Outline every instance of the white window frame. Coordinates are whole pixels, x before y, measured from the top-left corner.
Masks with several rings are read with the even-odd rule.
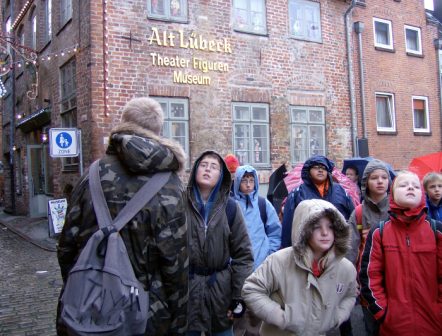
[[[156,96],[152,98],[159,102],[163,110],[164,120],[162,134],[165,137],[176,141],[181,144],[186,154],[188,159],[190,158],[189,143],[190,143],[189,134],[189,104],[188,99],[183,98],[179,98],[161,97]],[[171,110],[172,104],[182,104],[184,108],[182,116],[176,116],[172,115]],[[172,135],[172,129],[175,124],[178,125],[183,125],[184,134],[179,136],[175,135]],[[186,164],[186,168],[189,168],[190,163],[187,159]],[[181,137],[183,140],[179,141]]]
[[[153,12],[152,6],[155,0],[147,0],[148,12],[148,18],[158,19],[166,21],[181,22],[188,22],[188,0],[163,0],[164,6],[164,13],[157,13]],[[171,4],[174,2],[178,2],[181,7],[182,15],[178,16],[174,15],[171,11]]]
[[[327,149],[326,134],[326,128],[325,111],[324,107],[312,106],[298,106],[292,105],[289,107],[290,121],[290,154],[292,164],[303,162],[313,155],[322,155],[326,156]],[[318,141],[318,137],[314,137],[311,135],[319,131],[322,138],[322,144]]]
[[[232,102],[232,124],[233,130],[232,135],[233,149],[234,153],[238,158],[241,165],[248,164],[257,167],[267,167],[271,165],[270,158],[270,135],[269,130],[270,126],[269,119],[269,105],[264,103],[254,103]],[[254,109],[257,109],[255,111],[264,109],[265,114],[264,118],[258,118],[254,117]],[[246,115],[243,117],[236,117],[241,108]],[[257,128],[263,129],[264,135],[257,134]],[[247,130],[246,134],[238,132],[242,129]]]
[[[72,17],[72,0],[61,0],[60,3],[60,20],[61,26],[62,26],[68,22]]]
[[[395,111],[394,94],[385,92],[375,92],[375,100],[374,104],[376,113],[376,121],[377,131],[382,132],[396,132]],[[379,97],[383,97],[388,99],[390,111],[391,123],[391,127],[389,127],[379,126],[378,118],[377,103],[377,98]]]
[[[298,39],[315,42],[322,42],[321,12],[320,3],[306,0],[288,0],[289,12],[289,32],[291,37]],[[302,12],[302,21],[304,24],[304,30],[302,25],[300,31],[305,31],[305,34],[297,34],[294,27],[299,20],[294,20],[295,13],[293,13],[294,7],[298,7]],[[312,28],[312,24],[316,27],[317,24],[319,26],[318,30],[319,30],[318,36],[309,36],[309,32],[316,29],[310,29],[306,28],[305,26],[309,26]],[[307,21],[307,15],[309,11],[312,13],[316,20],[312,21]]]
[[[404,28],[404,33],[406,49],[406,52],[409,53],[418,55],[422,55],[422,45],[421,30],[420,28],[407,25],[405,25]],[[417,41],[418,48],[417,50],[411,49],[409,47],[407,41],[407,30],[411,30],[417,32]]]
[[[430,131],[429,109],[428,102],[428,97],[422,96],[412,96],[412,107],[413,127],[413,131],[419,133],[429,133]],[[415,100],[419,100],[424,101],[425,111],[425,115],[426,127],[424,128],[420,128],[416,127],[416,121],[414,109],[414,102]]]
[[[374,43],[375,47],[376,47],[393,50],[393,46],[394,44],[393,39],[392,26],[392,22],[388,20],[373,17],[373,25]],[[385,24],[389,25],[388,26],[388,36],[390,43],[391,44],[385,44],[377,42],[376,24],[377,22]]]
[[[266,11],[266,4],[265,0],[241,0],[241,2],[244,2],[246,8],[239,8],[239,4],[240,0],[233,0],[233,19],[234,29],[238,31],[249,33],[258,34],[267,34]],[[253,22],[256,17],[261,21],[261,25],[255,25]],[[261,7],[261,11],[255,10],[252,9],[252,5],[259,6]],[[246,22],[239,22],[243,15],[240,14],[242,13],[244,14]]]

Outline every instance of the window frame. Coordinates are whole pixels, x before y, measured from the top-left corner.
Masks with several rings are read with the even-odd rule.
[[[239,7],[235,4],[240,0],[233,0],[232,6],[233,16],[232,14],[233,20],[233,26],[235,31],[260,35],[267,35],[267,22],[266,17],[267,13],[266,8],[266,0],[259,0],[262,10],[260,14],[262,22],[262,29],[258,30],[254,29],[255,26],[251,23],[253,20],[253,13],[258,13],[260,12],[252,11],[251,7],[251,3],[257,0],[242,0],[247,3],[246,5],[246,9],[237,8]],[[247,22],[242,28],[238,22],[237,17],[239,17],[238,12],[243,10],[247,15]]]
[[[265,103],[231,102],[232,114],[232,137],[233,151],[240,161],[240,165],[249,164],[253,166],[261,168],[271,166],[270,157],[270,109],[269,104]],[[248,136],[246,148],[240,148],[236,131],[236,126],[248,126]],[[248,109],[248,118],[236,118],[235,113],[235,108],[244,108]],[[265,108],[265,119],[255,119],[253,116],[253,109],[255,108],[260,109]],[[266,145],[264,147],[262,141],[263,137],[255,136],[255,127],[264,127]],[[247,153],[249,159],[248,163],[242,160],[242,155],[238,154],[239,151]],[[260,138],[262,142],[255,142],[259,140]],[[256,150],[256,145],[258,145],[258,150]],[[245,135],[243,139],[247,139]],[[258,156],[261,159],[257,159]]]
[[[408,25],[404,25],[404,32],[405,42],[406,52],[412,54],[418,55],[422,55],[422,40],[421,29],[418,27],[416,27]],[[418,50],[409,49],[407,41],[407,30],[417,31],[417,40],[419,41],[416,41],[418,45]]]
[[[154,99],[159,102],[163,110],[164,117],[163,128],[161,134],[165,137],[176,141],[181,144],[185,152],[187,157],[186,162],[186,169],[190,169],[190,146],[189,117],[189,100],[186,98],[168,97],[154,96],[150,97]],[[172,126],[174,122],[184,124],[184,145],[172,136]],[[184,117],[175,117],[171,116],[171,106],[173,103],[178,104],[183,104],[184,108]],[[165,111],[163,107],[164,103],[167,106]],[[164,134],[166,127],[167,129],[167,135]]]
[[[296,39],[313,42],[322,43],[322,33],[321,10],[321,6],[320,2],[316,2],[308,0],[288,0],[288,18],[289,32],[289,36]],[[318,22],[314,22],[319,24],[319,35],[317,38],[313,37],[313,38],[305,35],[301,36],[295,34],[294,30],[292,27],[297,20],[293,19],[293,25],[292,22],[292,17],[296,14],[292,12],[292,8],[301,6],[300,10],[304,11],[309,8],[313,9],[318,18]],[[308,32],[310,30],[304,29]]]
[[[392,21],[374,17],[373,18],[373,25],[374,43],[375,47],[393,50],[394,46],[393,34],[392,27]],[[387,24],[388,26],[388,37],[390,41],[390,44],[385,44],[377,42],[376,23],[380,23]]]
[[[327,150],[326,125],[326,111],[324,107],[320,106],[312,106],[290,105],[289,108],[290,146],[290,159],[293,165],[295,164],[303,162],[313,155],[316,154],[326,156]],[[311,146],[312,142],[311,132],[318,127],[322,127],[323,149],[319,148],[317,153],[314,153]],[[300,137],[295,137],[295,127],[306,129],[308,131],[305,140]],[[300,153],[305,152],[305,157],[302,157],[302,154],[298,154],[299,158],[297,160],[295,151],[298,144],[296,144],[295,138],[306,142],[303,147],[301,143]],[[305,119],[295,120],[294,115],[295,111],[305,112]],[[320,120],[313,120],[311,112],[314,112],[321,111],[321,116]]]
[[[392,133],[396,132],[396,118],[395,109],[394,94],[386,92],[375,92],[375,101],[376,123],[376,127],[378,132],[385,132]],[[384,97],[389,98],[390,105],[391,121],[392,125],[391,127],[387,127],[379,126],[378,118],[377,101],[378,96],[380,97]]]
[[[164,0],[164,14],[153,13],[152,8],[152,0],[147,0],[147,11],[148,15],[147,15],[149,19],[155,19],[165,21],[184,23],[188,22],[188,0]],[[181,16],[173,16],[170,10],[172,1],[179,1],[182,7],[183,15]]]
[[[413,127],[413,131],[417,133],[429,133],[430,131],[429,109],[429,106],[428,97],[424,96],[412,96],[412,111]],[[425,110],[424,112],[426,124],[426,128],[417,128],[416,125],[415,111],[414,106],[414,102],[415,100],[419,100],[424,101]]]

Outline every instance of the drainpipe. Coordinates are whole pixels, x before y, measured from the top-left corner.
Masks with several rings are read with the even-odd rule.
[[[346,44],[347,49],[348,69],[349,90],[350,98],[351,126],[351,130],[352,146],[353,156],[358,156],[357,138],[357,121],[356,108],[354,86],[353,77],[353,72],[351,40],[351,31],[349,21],[349,15],[354,7],[356,6],[356,0],[352,0],[352,3],[346,11],[344,15],[345,28]]]
[[[363,58],[362,37],[362,33],[364,29],[364,24],[361,22],[354,22],[354,29],[357,34],[358,38],[359,58],[359,66],[360,90],[361,112],[362,128],[363,138],[367,140],[367,132],[365,122],[365,90],[364,86],[365,80],[364,67]]]

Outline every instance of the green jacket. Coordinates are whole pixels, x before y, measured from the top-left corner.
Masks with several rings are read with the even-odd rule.
[[[183,186],[176,172],[183,167],[185,158],[183,150],[178,144],[167,139],[161,138],[142,128],[122,123],[111,135],[106,155],[100,160],[100,170],[101,182],[112,218],[115,218],[118,213],[146,181],[156,172],[169,171],[173,172],[168,182],[121,231],[132,264],[137,277],[149,291],[150,315],[146,335],[181,335],[185,333],[186,325],[188,290],[188,268],[187,231],[182,194]],[[87,172],[74,189],[69,206],[64,227],[60,237],[57,252],[62,276],[64,283],[79,254],[89,238],[98,228],[89,189]],[[63,336],[63,326],[57,317],[57,331]]]

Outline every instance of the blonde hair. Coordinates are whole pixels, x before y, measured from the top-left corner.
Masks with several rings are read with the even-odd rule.
[[[442,174],[440,173],[434,172],[430,172],[425,175],[423,179],[423,185],[426,192],[427,190],[428,184],[432,182],[438,181],[442,181]]]

